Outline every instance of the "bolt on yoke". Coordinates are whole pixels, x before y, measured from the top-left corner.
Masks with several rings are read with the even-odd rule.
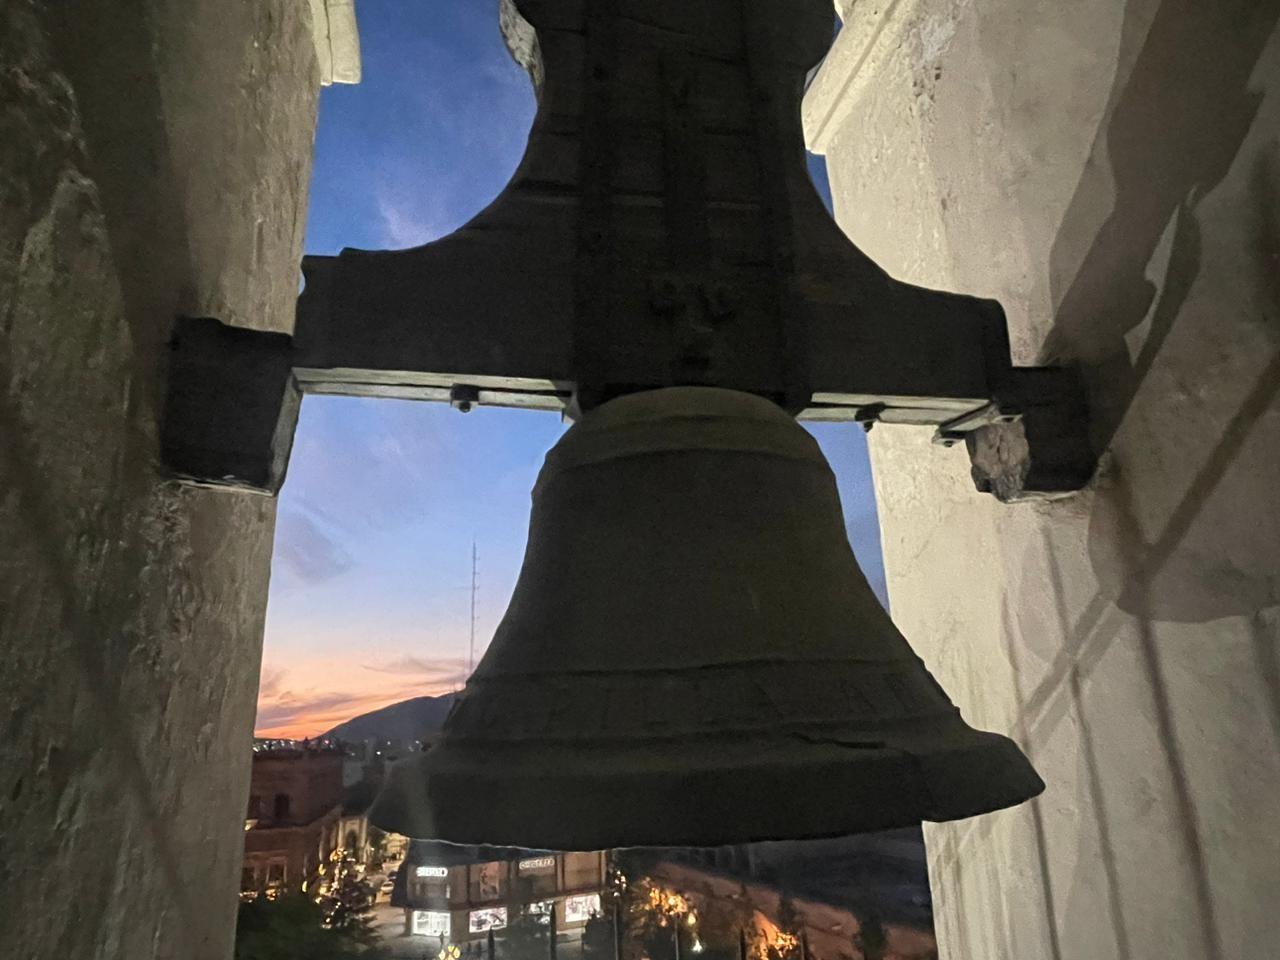
[[[938,425],[938,442],[968,441],[978,484],[1005,499],[1069,492],[1086,483],[1093,470],[1080,384],[1066,368],[1013,368],[1003,311],[997,302],[916,287],[892,279],[847,239],[831,219],[808,177],[800,119],[804,79],[831,43],[832,12],[825,0],[504,0],[503,26],[509,45],[534,78],[539,104],[524,158],[505,191],[464,227],[437,242],[399,252],[346,250],[336,257],[307,256],[293,337],[235,329],[208,318],[181,318],[176,322],[162,452],[168,467],[183,481],[276,492],[283,480],[301,392],[438,400],[466,410],[477,404],[560,410],[576,415],[618,395],[676,385],[720,386],[766,397],[801,418]]]

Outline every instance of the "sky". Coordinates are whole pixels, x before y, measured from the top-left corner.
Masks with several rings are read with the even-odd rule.
[[[350,717],[408,697],[448,692],[465,680],[469,641],[472,543],[479,552],[476,645],[477,661],[506,608],[523,556],[533,482],[545,453],[567,427],[555,413],[478,408],[464,415],[443,404],[377,399],[309,396],[304,400],[286,483],[280,495],[256,727],[259,736],[311,737]],[[363,62],[362,83],[322,90],[305,248],[308,253],[333,254],[345,247],[392,249],[418,245],[450,233],[482,208],[506,185],[522,154],[536,104],[528,79],[505,51],[498,29],[497,0],[359,0],[357,7]],[[877,594],[885,596],[878,530],[864,435],[852,425],[809,424],[836,472],[851,543]],[[821,159],[809,158],[816,185],[830,203]]]

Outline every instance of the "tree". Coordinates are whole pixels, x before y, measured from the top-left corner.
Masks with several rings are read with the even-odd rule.
[[[680,892],[665,887],[652,877],[645,876],[628,887],[622,899],[622,910],[624,926],[624,950],[627,958],[650,958],[654,960],[676,960],[677,954],[684,958],[690,957],[696,935],[688,920],[695,912],[693,904]]]
[[[796,960],[801,957],[802,952],[801,945],[804,934],[804,925],[803,916],[789,896],[783,894],[780,899],[776,921],[779,931],[774,941],[767,946],[766,951],[769,960]]]
[[[386,845],[387,835],[380,829],[370,824],[367,831],[368,856],[367,861],[371,867],[380,867],[386,858]]]
[[[273,899],[261,897],[241,904],[237,923],[235,953],[236,960],[357,960],[381,960],[387,956],[383,951],[353,939],[348,931],[325,927],[325,909],[311,897],[300,891],[292,891]]]
[[[334,885],[329,895],[322,903],[328,928],[341,934],[352,943],[364,946],[374,946],[379,938],[373,928],[372,903],[368,888],[358,879],[348,863],[344,861],[338,864]]]
[[[545,960],[549,955],[549,925],[544,917],[528,912],[522,911],[510,920],[502,935],[505,956],[517,960]]]
[[[877,916],[872,914],[860,920],[860,929],[854,936],[854,945],[861,953],[865,960],[883,960],[888,948],[888,940],[886,932],[881,922]]]
[[[584,956],[593,958],[593,960],[613,960],[615,943],[614,936],[613,922],[611,917],[592,913],[585,925],[582,936],[582,948]]]
[[[751,939],[754,931],[753,909],[744,885],[738,894],[725,897],[706,897],[699,903],[697,911],[697,935],[702,946],[702,952],[696,956],[696,960],[740,960],[740,940],[744,935]],[[695,960],[694,956],[688,956],[686,960]]]

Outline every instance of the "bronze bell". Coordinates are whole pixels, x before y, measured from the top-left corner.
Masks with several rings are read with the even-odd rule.
[[[970,728],[882,609],[857,564],[848,543],[833,473],[814,439],[784,411],[763,398],[718,388],[680,387],[628,395],[601,406],[568,431],[549,453],[535,487],[528,548],[510,607],[433,748],[398,764],[370,813],[372,823],[412,837],[548,849],[593,849],[623,846],[707,846],[771,839],[819,838],[966,817],[1016,804],[1039,793],[1044,785],[1012,740]]]

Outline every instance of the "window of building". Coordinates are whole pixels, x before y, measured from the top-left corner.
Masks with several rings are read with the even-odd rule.
[[[415,910],[412,915],[411,927],[413,935],[444,937],[447,941],[451,934],[451,917],[449,913],[444,911],[437,911]]]
[[[524,908],[523,913],[528,916],[540,918],[548,918],[556,906],[553,899],[529,902]]]
[[[278,821],[289,820],[290,812],[290,799],[289,794],[279,793],[275,795],[273,805],[273,818]]]
[[[519,876],[518,881],[518,888],[522,898],[540,897],[557,893],[557,880],[555,872],[546,874],[527,876]]]
[[[585,923],[592,915],[599,915],[601,911],[601,899],[598,893],[567,897],[564,902],[564,924]]]
[[[505,894],[505,887],[503,880],[506,870],[506,864],[499,862],[488,862],[473,866],[470,871],[469,897],[472,901],[481,903],[502,898]]]
[[[498,907],[471,911],[469,915],[469,932],[474,934],[506,928],[507,922],[507,909],[503,907]]]
[[[450,895],[450,885],[448,881],[448,872],[445,868],[417,867],[408,880],[408,892],[410,899],[417,902],[430,901],[447,901]]]
[[[253,891],[257,890],[257,876],[255,867],[251,865],[242,866],[241,879],[241,891]]]
[[[564,885],[565,890],[577,890],[598,886],[603,879],[603,858],[599,852],[571,852],[563,855]]]
[[[283,886],[286,881],[286,867],[284,863],[279,861],[274,861],[269,864],[267,870],[267,887],[272,888]]]
[[[558,888],[557,860],[555,856],[546,855],[519,860],[516,865],[519,886],[522,896],[530,897],[556,893]]]

